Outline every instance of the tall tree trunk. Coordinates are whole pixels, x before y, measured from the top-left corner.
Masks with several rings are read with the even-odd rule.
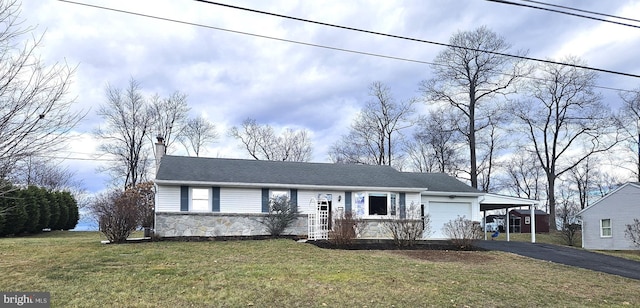
[[[556,219],[556,210],[555,187],[555,180],[556,178],[554,172],[547,172],[548,190],[548,196],[549,220],[549,224],[550,230],[557,230]]]
[[[476,151],[475,121],[475,99],[474,95],[470,94],[469,117],[469,130],[468,134],[470,154],[470,174],[471,186],[477,189],[478,187],[477,156]],[[469,93],[475,93],[474,87],[471,87],[472,91]]]

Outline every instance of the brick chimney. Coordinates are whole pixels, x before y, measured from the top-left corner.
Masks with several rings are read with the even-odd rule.
[[[157,174],[161,161],[162,157],[166,154],[166,147],[164,143],[164,138],[161,136],[157,136],[157,141],[155,144],[155,152],[156,170],[156,174]]]

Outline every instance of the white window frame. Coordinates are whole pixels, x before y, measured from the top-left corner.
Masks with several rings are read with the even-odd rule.
[[[605,238],[609,238],[612,237],[612,223],[610,218],[605,218],[607,219],[601,219],[600,222],[600,236]],[[603,222],[608,221],[608,226],[605,227],[603,223]],[[605,234],[605,230],[608,230],[608,234]]]
[[[203,187],[192,187],[190,194],[190,211],[195,212],[211,212],[211,189]],[[204,197],[204,193],[206,190],[206,200]]]
[[[399,194],[392,192],[367,192],[365,199],[365,216],[368,218],[378,218],[383,219],[393,217],[399,215]],[[381,197],[384,195],[386,199],[386,215],[372,215],[370,211],[370,197],[374,196],[375,197]],[[392,215],[392,210],[394,207],[392,204],[392,198],[395,202],[395,215]],[[392,196],[396,196],[393,199]]]

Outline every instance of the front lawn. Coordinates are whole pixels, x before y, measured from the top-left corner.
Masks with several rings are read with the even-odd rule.
[[[231,241],[225,242],[160,242],[114,245],[100,245],[101,236],[94,232],[54,232],[31,237],[0,239],[0,291],[50,291],[53,307],[189,307],[234,306],[281,307],[315,306],[346,307],[500,306],[640,306],[640,282],[631,279],[539,261],[502,252],[459,252],[435,251],[431,254],[419,254],[419,258],[411,252],[385,251],[355,251],[329,250],[288,240]]]

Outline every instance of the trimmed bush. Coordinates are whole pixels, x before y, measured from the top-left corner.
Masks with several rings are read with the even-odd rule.
[[[39,188],[34,186],[30,186],[26,189],[20,191],[20,196],[23,200],[27,216],[24,226],[24,231],[28,233],[37,233],[43,231],[37,227],[39,226],[40,208],[38,202]]]
[[[270,235],[277,236],[281,235],[287,227],[288,227],[297,219],[298,213],[297,208],[293,206],[287,196],[279,196],[270,199],[270,210],[266,217],[261,222],[266,227],[267,231]]]
[[[18,235],[23,232],[25,223],[28,219],[27,212],[20,196],[20,191],[16,190],[4,195],[0,200],[0,213],[3,213],[4,219],[4,224],[2,230],[2,235]]]

